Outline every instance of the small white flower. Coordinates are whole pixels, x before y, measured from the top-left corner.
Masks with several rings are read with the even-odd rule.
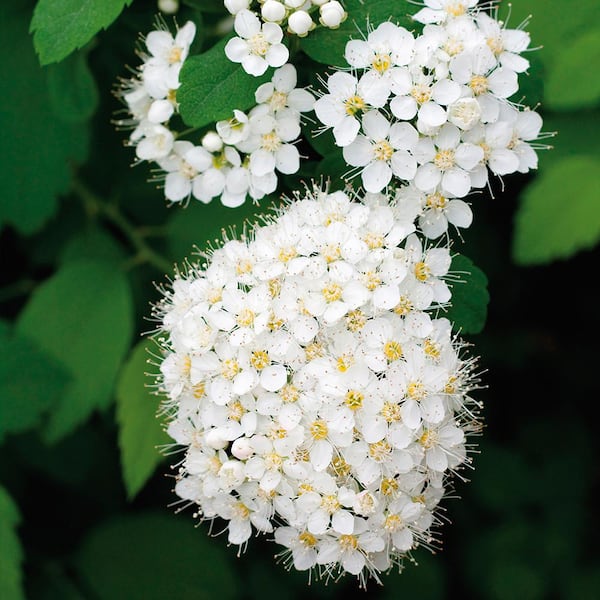
[[[347,18],[347,14],[342,5],[335,0],[331,0],[320,5],[319,11],[321,24],[329,28],[334,29],[338,28],[342,22]]]
[[[310,15],[305,10],[297,10],[288,16],[288,30],[300,37],[305,37],[315,26],[315,25]]]
[[[289,53],[287,47],[281,43],[283,36],[283,32],[280,26],[274,23],[261,23],[256,14],[248,10],[244,9],[236,13],[234,28],[238,36],[229,40],[225,47],[225,54],[233,62],[241,63],[245,71],[250,74],[256,76],[263,75],[269,66],[278,68],[288,61]]]
[[[364,115],[361,123],[366,135],[360,135],[348,146],[344,147],[344,158],[350,165],[363,168],[361,175],[365,189],[369,192],[377,193],[384,189],[389,183],[393,175],[404,180],[412,180],[417,170],[417,162],[411,153],[418,143],[418,133],[409,123],[396,123],[392,125],[379,111],[370,111]]]
[[[463,17],[469,13],[470,9],[474,8],[477,4],[479,0],[424,0],[425,7],[416,13],[412,18],[417,21],[423,23],[443,23],[447,21]]]
[[[264,21],[272,22],[277,23],[281,23],[285,19],[286,13],[286,7],[282,3],[277,0],[266,0],[261,8],[261,15]]]

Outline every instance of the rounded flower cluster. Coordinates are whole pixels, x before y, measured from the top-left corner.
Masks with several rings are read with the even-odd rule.
[[[327,78],[325,91],[315,103],[315,113],[325,129],[331,129],[337,145],[343,148],[343,156],[350,168],[349,176],[360,174],[363,186],[368,192],[379,192],[392,182],[410,187],[406,194],[421,194],[423,205],[432,214],[421,223],[425,234],[437,238],[449,221],[460,227],[470,224],[470,213],[453,199],[465,198],[473,189],[487,186],[489,172],[498,177],[516,172],[525,173],[537,167],[536,140],[540,138],[542,120],[538,113],[508,100],[518,91],[518,74],[525,72],[530,63],[520,55],[529,48],[529,34],[520,29],[510,29],[476,6],[477,1],[425,0],[426,6],[412,18],[426,24],[419,36],[391,22],[382,23],[362,39],[349,40],[344,55],[350,68],[334,72]]]
[[[174,203],[187,201],[191,197],[207,203],[217,196],[226,207],[237,207],[244,203],[247,197],[257,201],[277,189],[278,179],[276,173],[291,174],[299,171],[300,155],[295,145],[301,134],[301,113],[312,110],[315,98],[306,89],[296,88],[297,77],[294,65],[285,64],[274,71],[271,81],[260,85],[255,92],[256,105],[247,113],[235,109],[232,118],[216,123],[216,129],[206,133],[198,145],[184,139],[171,127],[170,120],[179,112],[175,94],[179,86],[179,74],[195,32],[194,23],[188,22],[173,36],[166,30],[153,31],[145,37],[149,54],[141,54],[144,61],[133,79],[122,81],[118,93],[126,105],[129,118],[118,121],[119,125],[133,128],[128,142],[135,147],[138,160],[154,162],[159,169],[156,181],[164,181],[165,198]]]
[[[159,381],[168,433],[182,449],[175,491],[184,505],[194,505],[200,520],[224,520],[229,542],[243,549],[253,534],[266,534],[279,545],[288,566],[333,578],[346,572],[357,576],[362,583],[401,562],[404,556],[420,544],[435,545],[436,507],[447,492],[451,474],[468,463],[466,436],[479,430],[476,404],[469,394],[477,385],[475,359],[465,356],[464,345],[452,332],[449,320],[439,316],[452,297],[448,282],[451,257],[448,248],[423,245],[414,223],[422,208],[415,196],[331,193],[315,187],[296,198],[240,239],[227,240],[177,276],[154,312],[159,324],[156,339],[163,353]]]

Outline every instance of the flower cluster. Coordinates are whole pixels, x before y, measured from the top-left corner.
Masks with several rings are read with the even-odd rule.
[[[529,34],[519,29],[508,29],[494,18],[476,7],[477,1],[426,0],[424,8],[412,18],[425,24],[422,34],[416,36],[404,28],[387,21],[371,31],[364,39],[349,40],[344,55],[350,69],[333,72],[326,81],[327,89],[315,103],[315,113],[325,129],[331,129],[337,145],[343,148],[344,159],[351,168],[349,176],[360,174],[365,190],[378,193],[391,183],[407,187],[404,193],[421,195],[423,204],[430,214],[421,221],[425,234],[435,238],[444,231],[448,221],[462,227],[471,222],[467,209],[456,201],[473,190],[487,186],[489,172],[497,176],[518,172],[524,173],[537,167],[536,140],[540,138],[542,119],[536,112],[509,101],[518,90],[518,74],[527,70],[529,62],[520,55],[529,47]]]
[[[272,55],[287,53],[287,49],[281,43],[285,27],[288,33],[304,37],[317,26],[314,17],[324,27],[336,30],[347,17],[347,13],[341,3],[336,0],[260,0],[260,20],[257,12],[251,11],[253,0],[224,0],[225,7],[235,18],[234,28],[238,36],[231,46],[231,60],[241,62],[247,72],[259,76],[266,68],[265,64],[272,66],[281,66],[271,61],[278,61]]]
[[[392,567],[420,543],[433,544],[431,527],[439,523],[434,511],[447,490],[449,475],[467,462],[465,436],[478,430],[476,403],[468,395],[476,384],[473,359],[464,356],[463,345],[451,332],[451,323],[437,314],[452,296],[447,282],[452,255],[446,247],[424,246],[416,232],[415,220],[421,209],[418,199],[408,196],[389,197],[382,194],[351,195],[341,192],[328,193],[315,186],[241,239],[228,240],[177,276],[154,312],[159,324],[157,340],[164,355],[158,385],[167,397],[163,405],[168,421],[168,433],[183,450],[175,491],[185,504],[195,505],[200,520],[224,519],[230,543],[243,547],[254,533],[272,534],[290,566],[329,577],[348,572],[362,581]]]
[[[260,85],[255,92],[256,105],[247,114],[236,109],[231,119],[216,123],[216,130],[206,132],[198,146],[182,138],[172,128],[170,121],[178,111],[175,93],[179,86],[179,74],[195,32],[194,23],[188,22],[173,36],[166,30],[151,31],[145,39],[149,54],[142,54],[144,62],[133,78],[122,82],[118,94],[123,100],[131,118],[119,121],[120,125],[130,126],[133,130],[129,137],[129,143],[135,146],[137,159],[156,163],[162,173],[156,180],[164,180],[165,198],[171,202],[183,202],[192,197],[206,204],[217,196],[226,207],[237,207],[244,203],[247,197],[258,200],[275,191],[278,183],[276,172],[291,174],[299,170],[300,156],[295,144],[301,133],[301,114],[312,110],[315,98],[306,89],[296,88],[297,80],[295,67],[288,63],[275,70],[271,81]]]

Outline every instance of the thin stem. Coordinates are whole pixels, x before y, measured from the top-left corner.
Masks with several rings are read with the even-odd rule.
[[[172,271],[174,265],[155,251],[147,244],[142,233],[133,225],[129,222],[116,205],[110,204],[97,196],[80,180],[73,179],[72,189],[81,199],[89,216],[93,218],[97,216],[103,217],[117,227],[126,237],[136,251],[136,255],[133,260],[133,264],[147,263],[164,273]]]

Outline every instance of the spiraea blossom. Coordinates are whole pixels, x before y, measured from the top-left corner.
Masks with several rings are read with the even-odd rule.
[[[163,28],[153,31],[146,36],[147,52],[141,52],[143,62],[132,79],[122,81],[117,94],[127,107],[128,118],[118,120],[118,124],[132,129],[128,143],[135,147],[137,160],[154,163],[159,168],[154,180],[164,183],[165,198],[172,203],[185,203],[192,197],[205,204],[218,197],[224,206],[233,208],[242,205],[249,198],[256,202],[276,190],[278,181],[277,173],[292,174],[300,169],[300,155],[296,145],[300,136],[302,114],[313,110],[314,98],[310,92],[297,86],[296,67],[288,63],[273,71],[272,80],[257,87],[255,95],[256,105],[247,112],[235,109],[231,117],[214,124],[214,129],[205,133],[199,144],[183,139],[171,124],[178,111],[175,93],[179,86],[179,73],[195,34],[195,26],[189,21],[173,36]]]
[[[529,35],[521,29],[510,29],[477,5],[477,0],[425,0],[425,6],[412,19],[425,25],[418,36],[391,22],[385,22],[370,30],[364,39],[349,40],[344,51],[348,69],[334,71],[324,81],[324,89],[315,103],[315,113],[322,125],[320,131],[330,129],[349,166],[347,177],[359,177],[364,189],[370,192],[382,192],[388,187],[398,188],[407,187],[427,197],[419,223],[426,237],[440,237],[450,224],[460,228],[471,223],[470,209],[463,200],[475,189],[488,185],[489,175],[504,176],[518,171],[524,173],[537,167],[536,150],[547,147],[540,143],[542,120],[539,114],[514,100],[518,89],[518,75],[528,69],[529,61],[521,55],[529,48]]]
[[[181,449],[175,492],[183,504],[192,506],[199,519],[225,522],[228,541],[243,550],[254,535],[264,535],[275,542],[287,566],[328,578],[350,573],[363,583],[390,569],[421,543],[436,546],[437,507],[451,484],[452,474],[468,464],[466,439],[478,430],[477,405],[470,395],[477,386],[474,362],[439,311],[450,300],[449,274],[451,255],[448,247],[427,245],[418,235],[415,222],[423,207],[418,194],[400,195],[330,193],[316,186],[301,194],[240,239],[229,239],[178,274],[154,312],[159,325],[156,339],[162,353],[159,381],[168,433]]]

